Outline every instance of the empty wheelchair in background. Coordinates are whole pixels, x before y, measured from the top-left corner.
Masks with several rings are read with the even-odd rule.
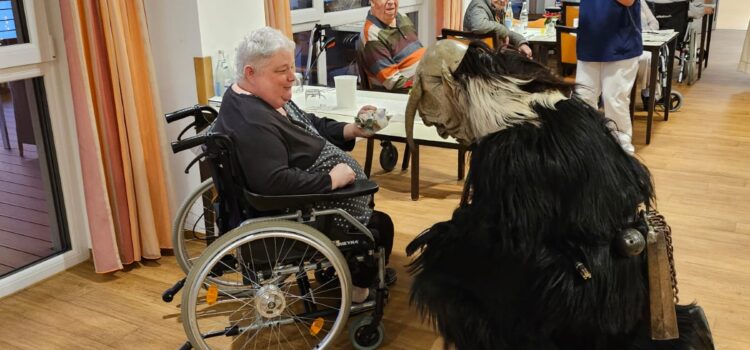
[[[694,30],[691,25],[692,20],[689,16],[689,0],[667,3],[658,3],[647,0],[647,4],[659,23],[659,29],[671,29],[679,33],[677,40],[677,50],[674,57],[678,61],[679,67],[677,78],[678,83],[685,81],[690,85],[696,80],[697,74],[697,50]]]
[[[314,202],[372,194],[378,190],[377,184],[369,181],[358,181],[352,186],[325,194],[270,196],[259,195],[248,191],[230,137],[213,132],[209,128],[207,132],[176,141],[171,145],[174,153],[200,146],[202,151],[191,164],[203,158],[211,165],[213,182],[207,180],[190,196],[181,210],[188,211],[198,207],[198,216],[192,216],[182,213],[175,221],[175,255],[182,255],[181,267],[189,271],[185,280],[181,306],[182,322],[189,341],[182,348],[217,349],[273,348],[322,349],[331,344],[346,326],[350,314],[369,312],[349,322],[349,337],[355,349],[376,349],[384,340],[384,329],[381,322],[387,294],[383,248],[376,247],[372,232],[342,209],[314,210]],[[377,283],[375,300],[353,305],[351,299],[352,281],[350,266],[376,266]],[[331,222],[335,215],[351,223],[352,231],[338,229]],[[196,241],[184,239],[186,231],[196,232],[201,225],[206,228]],[[196,111],[183,111],[171,115],[171,120],[189,117]]]

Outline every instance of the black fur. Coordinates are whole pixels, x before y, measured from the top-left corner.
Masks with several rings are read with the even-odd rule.
[[[647,268],[644,254],[634,257],[623,257],[613,251],[611,242],[622,228],[637,226],[639,206],[650,208],[654,195],[651,177],[645,166],[622,150],[612,133],[607,121],[600,113],[575,97],[557,103],[555,111],[535,106],[541,125],[523,124],[488,135],[474,144],[465,190],[468,196],[454,212],[451,220],[439,223],[419,235],[407,248],[407,254],[421,253],[410,266],[415,278],[411,291],[411,301],[434,325],[447,342],[461,349],[552,349],[569,350],[666,349],[662,345],[684,344],[691,331],[678,341],[652,343],[649,337]],[[477,74],[505,74],[497,62],[508,62],[508,57],[488,58],[484,48],[472,44],[463,62],[484,62],[481,68],[460,67],[454,74],[459,83]],[[530,88],[539,90],[551,78],[551,89],[568,89],[564,84],[542,73],[540,82]],[[592,279],[584,280],[575,266],[579,261],[592,273]],[[694,345],[690,347],[679,345],[675,349],[713,349]],[[683,309],[679,309],[682,328],[686,323]],[[527,78],[535,74],[531,68]]]

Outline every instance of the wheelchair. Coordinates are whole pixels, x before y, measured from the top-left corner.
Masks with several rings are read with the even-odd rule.
[[[231,138],[212,131],[209,125],[205,132],[186,138],[181,134],[171,147],[174,153],[198,147],[203,151],[187,167],[203,159],[211,166],[212,178],[203,182],[187,199],[175,221],[174,233],[175,253],[181,268],[187,272],[187,277],[165,292],[169,300],[182,288],[181,317],[188,341],[182,348],[214,349],[277,348],[323,349],[331,345],[348,324],[349,338],[355,349],[376,349],[383,341],[385,334],[382,319],[388,291],[385,281],[385,249],[376,246],[373,232],[342,209],[315,210],[314,203],[377,193],[378,185],[368,180],[357,181],[354,185],[325,194],[266,196],[248,191]],[[352,269],[372,271],[377,282],[374,299],[358,304],[351,303]],[[210,107],[197,106],[166,115],[169,122],[193,116],[196,120],[206,115],[215,117],[217,112]],[[337,216],[351,223],[352,230],[339,229],[332,221]],[[350,321],[349,315],[363,314]],[[196,207],[199,214],[189,215]]]
[[[696,46],[695,29],[691,26],[692,20],[689,16],[689,0],[681,2],[669,3],[658,3],[647,1],[649,7],[659,23],[659,29],[672,29],[679,33],[677,45],[677,50],[675,58],[678,62],[679,68],[677,79],[679,84],[687,80],[688,85],[692,85],[697,78],[697,64],[698,50]],[[672,57],[668,52],[666,57]]]

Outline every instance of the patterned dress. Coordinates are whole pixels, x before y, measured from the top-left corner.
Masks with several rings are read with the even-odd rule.
[[[348,165],[354,170],[356,180],[367,179],[365,174],[359,163],[355,160],[347,153],[334,145],[319,134],[305,114],[296,104],[290,102],[284,105],[284,109],[292,122],[312,135],[325,140],[325,144],[320,154],[313,164],[304,171],[311,173],[328,173],[336,165],[340,163],[344,163]],[[368,224],[373,211],[369,204],[371,201],[371,195],[352,197],[334,201],[319,202],[315,204],[315,209],[320,210],[338,208],[343,209],[364,225]],[[351,225],[344,219],[339,216],[334,216],[334,220],[335,224],[343,228],[349,228]]]

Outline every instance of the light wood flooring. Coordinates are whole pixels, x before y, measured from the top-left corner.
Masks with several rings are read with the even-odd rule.
[[[676,86],[685,96],[685,106],[667,122],[656,121],[651,145],[643,145],[644,120],[640,117],[636,122],[636,139],[638,154],[650,168],[655,178],[659,208],[673,228],[681,301],[697,301],[705,308],[718,350],[744,350],[750,347],[750,219],[750,76],[735,71],[744,31],[715,31],[713,38],[710,65],[699,82],[692,87]],[[172,256],[156,261],[133,265],[126,271],[105,275],[94,274],[92,264],[83,264],[0,301],[0,349],[176,349],[184,340],[177,302],[165,304],[160,301],[160,293],[182,275]],[[374,178],[382,186],[377,198],[378,208],[392,215],[397,229],[394,253],[391,263],[400,273],[398,283],[391,293],[392,299],[386,310],[386,340],[382,349],[428,349],[436,337],[408,304],[408,290],[410,279],[403,266],[409,261],[403,252],[406,244],[417,234],[435,222],[447,219],[458,202],[461,184],[455,180],[456,159],[455,151],[423,147],[421,199],[415,202],[409,199],[409,175],[398,171],[385,174],[376,169]],[[354,151],[358,159],[363,160],[364,142]],[[349,348],[346,341],[341,340],[342,348]]]

